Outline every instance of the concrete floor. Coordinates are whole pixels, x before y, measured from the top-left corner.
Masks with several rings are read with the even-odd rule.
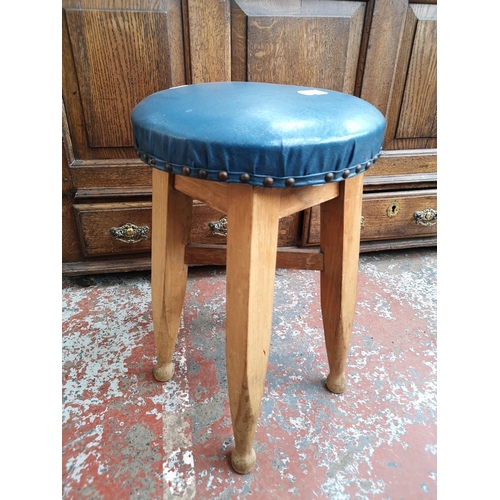
[[[191,268],[181,327],[175,354],[176,374],[166,385],[157,383],[150,372],[155,360],[150,301],[150,277],[149,272],[63,279],[63,474],[63,499],[234,499],[248,497],[263,499],[433,499],[437,498],[436,249],[428,248],[361,255],[358,285],[358,303],[347,370],[348,384],[345,394],[337,396],[324,389],[327,367],[321,320],[318,271],[276,270],[272,342],[266,386],[256,438],[257,463],[253,472],[243,477],[233,472],[228,459],[233,443],[225,371],[224,339],[225,305],[225,268]]]

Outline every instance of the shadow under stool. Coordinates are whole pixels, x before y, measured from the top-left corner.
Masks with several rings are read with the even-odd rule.
[[[158,381],[168,381],[174,374],[172,359],[179,327],[187,281],[186,247],[189,242],[193,198],[227,215],[226,287],[226,361],[230,408],[235,444],[230,460],[235,471],[244,474],[253,469],[256,459],[253,443],[263,393],[270,347],[279,219],[320,203],[321,305],[329,368],[326,384],[331,393],[342,393],[346,387],[345,370],[356,303],[363,176],[379,156],[385,130],[385,118],[375,107],[359,98],[330,90],[287,85],[241,82],[222,82],[181,86],[158,92],[147,97],[131,112],[135,146],[142,161],[153,167],[152,270],[152,311],[157,360],[153,374]]]

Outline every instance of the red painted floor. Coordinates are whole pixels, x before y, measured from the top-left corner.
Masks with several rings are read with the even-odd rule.
[[[436,249],[420,249],[361,255],[358,283],[358,303],[347,370],[348,386],[344,395],[332,395],[325,387],[327,368],[320,311],[319,272],[277,269],[272,340],[267,380],[256,438],[257,463],[253,472],[243,477],[233,472],[228,459],[233,443],[225,370],[225,272],[223,268],[191,268],[182,323],[175,355],[176,372],[173,379],[164,385],[154,381],[151,371],[155,359],[151,313],[149,272],[63,280],[63,499],[232,499],[250,497],[261,499],[435,499],[437,487],[436,388]]]

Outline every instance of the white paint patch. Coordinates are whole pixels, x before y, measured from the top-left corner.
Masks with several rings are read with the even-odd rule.
[[[164,499],[181,498],[185,499],[190,498],[194,498],[195,479],[194,468],[190,468],[184,473],[179,473],[179,464],[186,464],[186,458],[192,462],[188,465],[194,465],[192,454],[191,452],[185,452],[181,455],[182,451],[178,449],[172,451],[168,459],[163,465],[164,480],[167,487],[164,493]]]
[[[429,444],[424,447],[425,451],[428,452],[432,453],[433,455],[437,455],[437,445],[435,444]]]
[[[304,95],[310,96],[315,95],[324,95],[329,93],[327,92],[315,89],[311,90],[305,90],[297,91],[297,93]]]
[[[191,465],[189,466],[194,467],[194,460],[192,451],[187,450],[189,451],[185,451],[183,455],[183,460],[186,465]]]
[[[175,368],[175,375],[171,380],[164,384],[163,420],[164,434],[164,447],[166,455],[166,460],[163,465],[164,477],[164,500],[175,498],[187,500],[195,498],[196,490],[194,460],[192,449],[193,445],[189,417],[191,407],[189,395],[189,387],[187,373],[186,349],[184,336],[179,335],[176,348],[173,357]],[[185,326],[181,315],[181,329]]]
[[[408,260],[408,269],[396,274],[392,269],[393,265],[389,263],[384,266],[361,255],[360,260],[360,271],[376,283],[387,294],[391,297],[391,301],[396,301],[401,305],[409,305],[418,317],[429,321],[429,326],[434,332],[437,318],[437,290],[433,267],[425,264],[425,256],[422,263],[419,259]],[[390,254],[387,259],[396,259],[403,260],[402,256],[396,257]],[[381,311],[383,316],[389,311]]]
[[[91,433],[87,435],[83,435],[76,441],[81,441],[91,437],[95,437],[92,441],[88,442],[85,447],[86,452],[81,452],[75,457],[70,457],[65,465],[69,477],[72,481],[77,483],[81,481],[82,473],[88,468],[89,464],[87,459],[93,455],[93,453],[90,448],[98,448],[101,444],[103,433],[103,426],[98,424]],[[64,495],[68,495],[72,489],[70,485],[65,487]],[[102,464],[98,465],[102,467]]]
[[[147,415],[154,415],[156,416],[156,420],[160,420],[164,414],[160,413],[156,408],[151,411],[147,411],[146,414]]]

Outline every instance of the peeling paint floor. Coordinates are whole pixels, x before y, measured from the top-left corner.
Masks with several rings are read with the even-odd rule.
[[[361,254],[358,284],[358,302],[347,369],[348,385],[344,395],[332,395],[325,387],[327,364],[321,320],[318,271],[276,270],[272,341],[266,386],[256,438],[257,464],[251,474],[242,477],[231,470],[229,455],[233,445],[225,369],[225,269],[216,267],[190,268],[182,322],[174,359],[177,370],[172,380],[162,385],[153,379],[151,371],[155,359],[150,301],[150,276],[149,272],[63,279],[63,365],[62,486],[64,499],[232,499],[250,497],[261,499],[435,499],[437,495],[437,399],[436,370],[437,356],[436,305],[437,253],[435,248]]]

